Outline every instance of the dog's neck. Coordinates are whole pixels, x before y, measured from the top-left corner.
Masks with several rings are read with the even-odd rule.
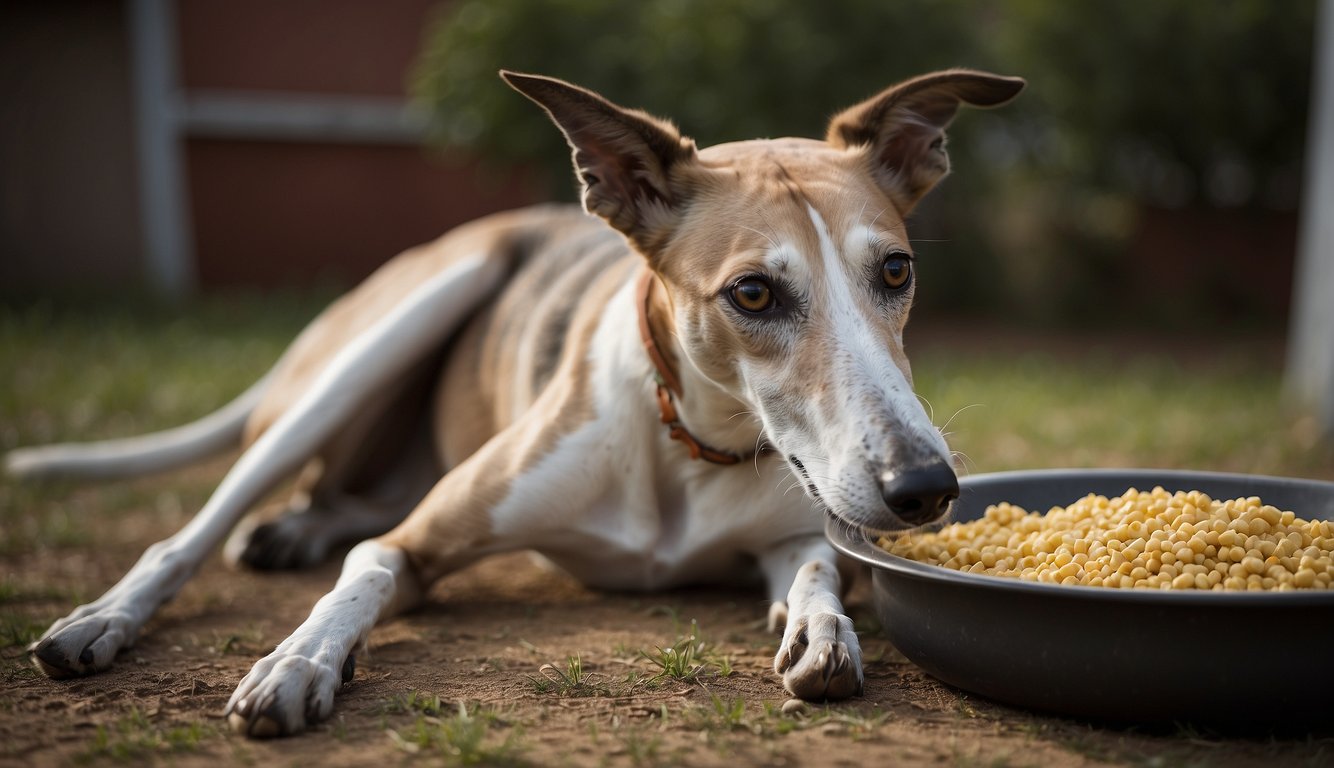
[[[639,331],[645,351],[655,370],[657,404],[665,430],[694,458],[722,465],[739,464],[764,450],[761,428],[744,402],[738,399],[698,371],[682,353],[674,326],[669,298],[659,279],[651,269],[645,269],[638,281],[636,295]]]

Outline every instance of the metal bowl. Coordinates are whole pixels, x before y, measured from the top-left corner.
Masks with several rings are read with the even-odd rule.
[[[872,567],[874,606],[889,640],[910,660],[945,683],[1000,702],[1056,714],[1119,722],[1258,723],[1329,722],[1334,713],[1334,591],[1242,592],[1135,590],[1059,585],[964,573],[895,556],[882,550],[862,532],[831,519],[826,531],[836,549]],[[1306,519],[1334,519],[1334,482],[1202,472],[1127,469],[1123,470],[1050,470],[995,473],[963,478],[952,520],[965,521],[980,518],[988,505],[1005,501],[1036,511],[1067,505],[1090,493],[1117,496],[1129,488],[1202,491],[1217,499],[1255,496]]]

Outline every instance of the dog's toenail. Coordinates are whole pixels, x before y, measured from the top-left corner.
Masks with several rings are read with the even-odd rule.
[[[94,655],[90,647],[84,649],[80,654],[78,660],[80,664],[87,665],[93,664],[94,660]]]
[[[342,682],[347,683],[353,679],[355,672],[355,657],[353,654],[349,654],[345,660],[342,667]]]

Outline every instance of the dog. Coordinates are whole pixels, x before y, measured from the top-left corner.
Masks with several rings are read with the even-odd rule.
[[[291,735],[331,715],[335,694],[355,673],[354,655],[378,620],[413,607],[435,580],[493,553],[531,549],[593,587],[646,590],[764,576],[771,602],[769,625],[783,632],[773,667],[791,695],[813,701],[857,696],[864,686],[859,644],[840,597],[850,572],[823,536],[825,517],[875,531],[916,527],[942,518],[959,492],[951,452],[914,394],[902,335],[915,292],[914,257],[903,219],[949,169],[943,134],[960,105],[995,107],[1015,98],[1025,81],[971,70],[947,70],[907,80],[833,117],[824,141],[792,138],[737,142],[700,149],[671,124],[558,79],[503,71],[504,81],[545,110],[572,147],[583,207],[539,207],[486,217],[394,258],[312,321],[259,383],[213,415],[176,430],[108,443],[23,449],[9,454],[7,468],[17,476],[116,476],[173,468],[239,444],[245,449],[201,510],[180,532],[150,547],[119,584],[52,625],[30,649],[37,665],[53,678],[103,671],[220,542],[227,560],[263,568],[300,567],[354,541],[336,584],[301,625],[243,678],[225,710],[232,728],[253,737]],[[243,516],[263,495],[293,475],[300,477],[289,509],[273,522]]]

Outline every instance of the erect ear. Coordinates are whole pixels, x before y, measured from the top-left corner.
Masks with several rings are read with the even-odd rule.
[[[544,108],[565,136],[573,151],[573,159],[585,210],[599,216],[627,236],[642,250],[649,250],[675,225],[687,189],[681,181],[683,167],[696,161],[696,149],[692,140],[681,136],[674,125],[637,110],[624,109],[590,91],[554,78],[501,71],[501,76],[511,86]]]
[[[945,149],[945,131],[961,103],[976,107],[995,107],[1011,101],[1026,85],[1023,79],[969,70],[955,69],[924,75],[892,87],[836,116],[830,121],[826,141],[837,148],[868,147],[872,175],[905,215],[949,170],[949,161]]]

